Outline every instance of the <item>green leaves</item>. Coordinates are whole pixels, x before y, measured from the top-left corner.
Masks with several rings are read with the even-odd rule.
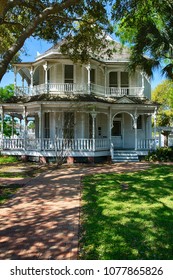
[[[102,30],[108,30],[110,26],[108,19],[106,8],[107,8],[106,4],[110,1],[100,0],[84,0],[53,1],[37,0],[33,1],[25,0],[4,1],[5,1],[0,14],[0,37],[1,41],[0,50],[0,54],[2,58],[0,65],[0,80],[2,78],[13,58],[22,48],[27,38],[31,36],[50,41],[55,43],[65,37],[70,38],[69,46],[71,51],[71,58],[77,59],[77,57],[83,61],[88,59],[88,50],[94,51],[99,45],[99,40],[101,44],[102,37],[95,36],[101,34]],[[69,34],[76,38],[72,41]],[[6,33],[4,34],[4,29]]]
[[[3,102],[7,100],[14,95],[14,85],[10,84],[10,85],[3,87],[5,88],[0,87],[0,101]]]
[[[118,25],[116,28],[117,35],[119,35],[121,40],[124,44],[128,43],[131,47],[131,68],[135,69],[138,66],[142,66],[141,67],[148,75],[152,75],[152,70],[156,67],[161,66],[163,71],[169,78],[173,79],[173,66],[172,62],[173,58],[173,2],[164,0],[160,1],[141,0],[137,1],[133,0],[125,0],[121,1],[119,0],[115,3],[112,15],[112,20],[118,21]],[[142,59],[142,57],[147,55],[149,61],[146,59]]]
[[[173,120],[173,82],[169,80],[165,80],[165,81],[157,86],[152,93],[152,100],[158,102],[160,105],[159,112],[158,110],[157,125],[160,126],[172,126]]]

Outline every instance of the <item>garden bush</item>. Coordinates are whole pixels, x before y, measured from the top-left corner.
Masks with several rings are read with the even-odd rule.
[[[154,151],[149,151],[148,156],[145,157],[145,160],[148,161],[155,161],[164,162],[173,161],[173,147],[160,147],[162,148],[158,148]]]

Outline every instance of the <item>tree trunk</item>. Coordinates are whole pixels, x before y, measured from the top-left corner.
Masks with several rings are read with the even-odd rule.
[[[163,130],[162,135],[164,135],[164,147],[168,147],[168,137],[170,133],[170,131],[164,131]]]

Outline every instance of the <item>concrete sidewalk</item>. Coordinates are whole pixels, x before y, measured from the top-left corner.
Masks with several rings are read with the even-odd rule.
[[[140,171],[138,170],[148,168],[147,164],[130,164],[125,164],[90,167],[81,166],[68,168],[61,168],[42,174],[35,178],[28,181],[24,187],[20,189],[13,197],[0,207],[0,259],[40,259],[69,260],[78,258],[78,244],[80,212],[80,188],[81,176],[92,173],[113,172]]]

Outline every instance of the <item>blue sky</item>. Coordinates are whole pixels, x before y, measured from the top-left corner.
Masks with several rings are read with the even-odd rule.
[[[25,62],[34,61],[37,54],[37,52],[42,53],[43,53],[53,45],[42,40],[36,40],[32,38],[28,38],[25,44],[25,51],[27,54],[27,56],[23,54],[21,57],[22,61]],[[6,73],[3,78],[0,84],[0,87],[3,87],[10,84],[10,83],[13,84],[14,82],[14,74],[11,70],[10,72]],[[153,77],[151,81],[151,86],[153,90],[159,83],[165,79],[161,74],[159,70],[157,70],[156,72],[155,70]]]

